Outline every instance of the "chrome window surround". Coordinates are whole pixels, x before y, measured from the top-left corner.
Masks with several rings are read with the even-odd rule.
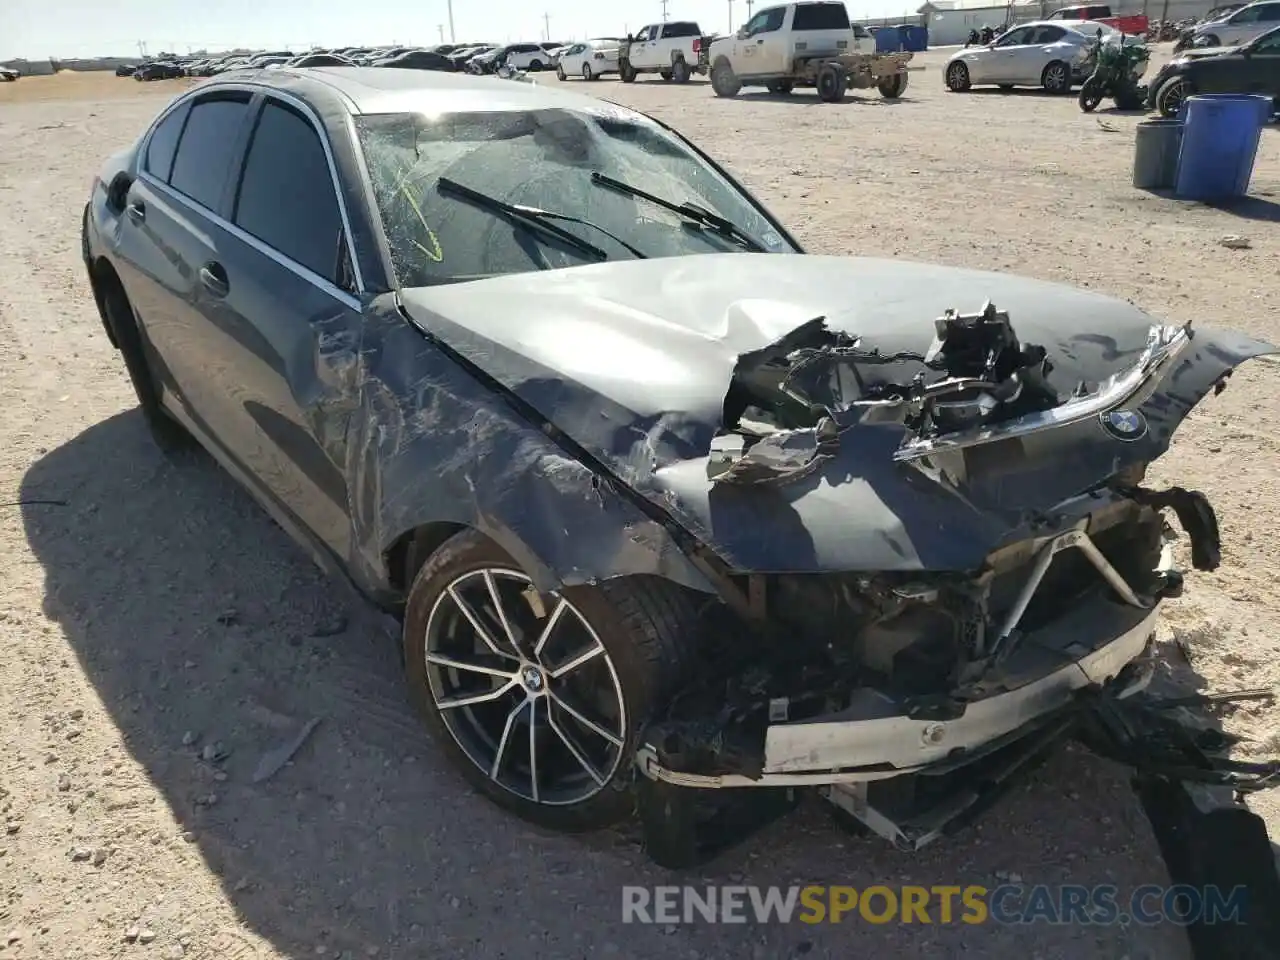
[[[320,139],[338,204],[347,253],[358,294],[365,293],[364,280],[354,245],[350,219],[337,174],[336,162],[327,133],[317,114],[302,100],[286,92],[249,83],[238,83],[201,87],[170,105],[152,124],[139,144],[138,155],[144,156],[155,130],[175,110],[208,92],[237,91],[280,101],[299,111],[307,120]],[[303,265],[286,256],[217,213],[175,189],[139,167],[138,177],[155,189],[199,212],[223,229],[340,302],[356,310],[361,308],[359,299]]]

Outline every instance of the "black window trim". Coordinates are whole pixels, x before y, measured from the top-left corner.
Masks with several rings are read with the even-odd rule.
[[[247,83],[205,85],[172,103],[149,127],[138,149],[137,157],[144,158],[156,129],[172,113],[216,93],[229,92],[248,92],[250,120],[254,127],[264,99],[274,98],[298,110],[311,125],[319,137],[326,157],[332,186],[337,197],[345,247],[355,286],[355,293],[344,290],[329,280],[283,254],[236,225],[226,216],[181,193],[145,170],[142,159],[138,162],[138,177],[169,197],[198,210],[217,225],[279,264],[353,309],[361,309],[359,297],[367,292],[358,256],[352,244],[353,231],[344,196],[340,187],[333,150],[326,130],[313,109],[299,98],[280,90]],[[234,167],[234,184],[237,189],[247,155],[248,137],[242,141]]]

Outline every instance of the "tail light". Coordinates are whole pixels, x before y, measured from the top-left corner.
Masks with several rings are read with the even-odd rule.
[[[692,52],[696,55],[701,52],[702,42],[701,38],[694,38],[692,42]]]
[[[593,59],[597,60],[601,60],[605,59],[604,53],[600,52],[595,52],[593,55]]]

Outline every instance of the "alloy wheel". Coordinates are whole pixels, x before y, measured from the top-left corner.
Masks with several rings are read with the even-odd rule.
[[[466,756],[497,785],[520,798],[542,805],[579,804],[598,793],[613,776],[621,761],[628,720],[618,673],[603,643],[583,614],[565,596],[538,594],[528,576],[511,568],[484,568],[459,575],[437,597],[426,620],[426,672],[430,693],[441,721]]]

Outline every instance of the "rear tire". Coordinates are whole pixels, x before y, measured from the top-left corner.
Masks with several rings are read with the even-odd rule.
[[[164,410],[158,385],[148,364],[144,337],[123,287],[113,273],[108,273],[96,269],[92,284],[120,350],[148,430],[156,446],[167,456],[179,456],[197,445],[190,433]]]
[[[473,787],[500,806],[541,827],[565,831],[597,830],[634,812],[635,749],[652,712],[689,678],[695,657],[697,612],[692,593],[658,577],[629,577],[544,595],[534,593],[527,577],[504,551],[476,531],[466,531],[452,538],[428,558],[413,580],[405,610],[403,644],[409,690],[434,739]],[[481,637],[456,600],[461,595],[490,639]],[[532,649],[551,623],[545,648]],[[458,669],[464,663],[485,671]],[[467,705],[447,705],[466,698]]]
[[[558,81],[563,82],[567,80],[566,74],[562,66],[557,65],[557,77]]]
[[[589,64],[584,63],[582,70],[582,77],[584,81],[592,81],[596,79],[592,72]]]
[[[629,61],[622,61],[619,70],[620,79],[625,83],[634,83],[637,77],[637,71],[630,65]]]
[[[533,59],[530,63],[527,69],[528,72],[539,72],[543,69],[543,65],[541,61],[537,59]]]
[[[1221,46],[1221,39],[1216,35],[1210,34],[1203,37],[1204,43],[1200,45],[1211,47]]]
[[[882,79],[878,85],[878,89],[882,97],[886,99],[896,99],[900,97],[907,87],[908,77],[907,73],[900,73]]]
[[[679,84],[687,83],[690,78],[690,70],[686,61],[682,57],[673,62],[670,74],[673,82]]]
[[[1046,92],[1057,95],[1068,94],[1072,88],[1070,68],[1064,61],[1053,61],[1044,68],[1041,79],[1042,85]]]

